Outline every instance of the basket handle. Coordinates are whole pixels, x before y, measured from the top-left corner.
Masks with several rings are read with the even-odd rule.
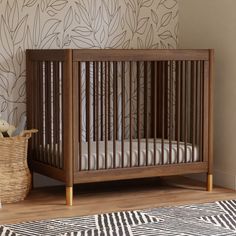
[[[33,133],[37,133],[39,131],[36,129],[32,129],[30,130],[24,130],[20,135],[21,137],[25,137],[29,139],[29,137],[30,139]]]

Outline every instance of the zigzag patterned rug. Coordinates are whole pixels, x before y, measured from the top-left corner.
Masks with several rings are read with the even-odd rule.
[[[0,226],[0,236],[86,236],[236,236],[236,200],[231,200],[212,203],[189,205],[174,207],[157,208],[153,209],[137,211],[132,211],[104,214],[91,216],[67,218],[51,220],[47,220]]]

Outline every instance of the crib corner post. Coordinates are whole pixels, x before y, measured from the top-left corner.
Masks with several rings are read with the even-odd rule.
[[[64,155],[63,155],[66,188],[66,206],[72,206],[73,202],[73,175],[74,171],[73,169],[74,159],[73,152],[74,148],[73,143],[74,138],[73,125],[73,115],[74,111],[73,102],[73,51],[70,49],[66,49],[64,68],[63,92],[63,109],[64,107],[63,115],[63,134],[64,140],[63,145],[64,151]]]
[[[209,123],[208,127],[209,131],[208,145],[209,147],[208,160],[208,164],[207,183],[207,191],[211,192],[213,188],[213,144],[213,108],[214,92],[213,94],[214,88],[214,51],[215,50],[211,49],[209,51]]]
[[[73,187],[66,187],[66,205],[68,206],[72,206],[73,204]]]

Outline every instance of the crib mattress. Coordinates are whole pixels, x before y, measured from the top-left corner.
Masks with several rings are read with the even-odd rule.
[[[154,146],[153,139],[149,139],[148,150],[148,165],[153,165],[156,163],[156,165],[167,164],[174,164],[188,162],[198,162],[199,160],[198,148],[195,145],[194,150],[192,148],[192,144],[187,143],[186,148],[186,156],[185,153],[185,144],[181,142],[179,144],[179,159],[177,156],[177,142],[172,142],[171,155],[171,161],[170,158],[170,150],[169,141],[167,140],[164,141],[164,150],[163,161],[162,158],[162,143],[160,139],[156,139],[156,162],[154,160]],[[107,168],[118,168],[122,167],[122,150],[121,152],[122,145],[121,141],[116,141],[116,153],[117,154],[113,155],[113,141],[108,141],[107,146]],[[96,142],[90,142],[90,148],[91,152],[90,159],[90,170],[105,169],[105,141],[99,141],[99,168],[97,168]],[[134,167],[139,165],[140,166],[146,166],[146,140],[140,140],[140,161],[138,161],[138,141],[133,139],[132,146],[132,163],[131,167]],[[88,170],[88,143],[82,143],[82,170]],[[129,140],[124,140],[124,167],[130,167],[130,144]],[[114,164],[114,157],[115,159],[115,167]],[[194,159],[193,156],[193,152],[194,151]]]

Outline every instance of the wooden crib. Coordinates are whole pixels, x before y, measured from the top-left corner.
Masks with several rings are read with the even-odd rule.
[[[105,50],[66,49],[62,50],[27,50],[27,106],[28,126],[39,129],[39,133],[32,138],[29,149],[29,159],[31,170],[66,183],[66,199],[67,205],[72,205],[74,184],[161,176],[180,175],[194,173],[207,173],[207,188],[210,192],[212,188],[212,164],[213,160],[212,125],[213,79],[213,50]]]

